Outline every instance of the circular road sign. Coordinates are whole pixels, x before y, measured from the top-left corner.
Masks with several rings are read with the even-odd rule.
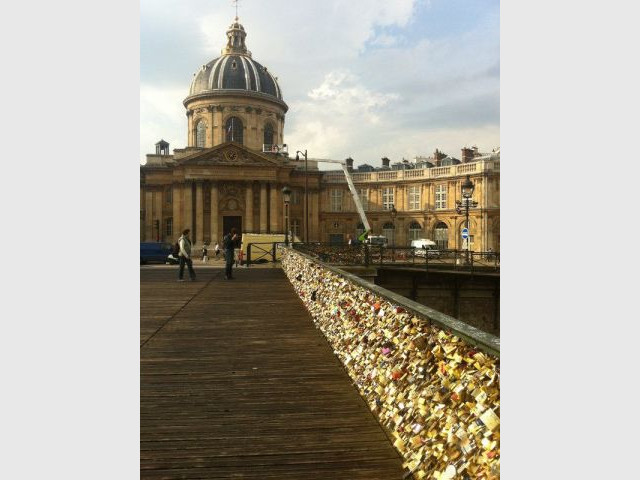
[[[462,237],[463,239],[467,239],[469,236],[469,232],[468,228],[463,228],[462,231]]]

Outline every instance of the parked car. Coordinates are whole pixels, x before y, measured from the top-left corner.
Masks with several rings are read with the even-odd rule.
[[[168,263],[173,264],[178,263],[178,259],[174,258],[171,254],[173,249],[172,245],[167,243],[153,242],[141,242],[140,247],[140,264],[153,263]]]
[[[412,253],[416,256],[427,256],[430,258],[436,258],[440,256],[440,252],[437,248],[436,242],[428,239],[416,239],[411,241],[411,247],[414,249]]]

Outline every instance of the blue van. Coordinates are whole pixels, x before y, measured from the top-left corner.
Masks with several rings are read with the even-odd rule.
[[[166,243],[146,242],[140,242],[140,264],[144,264],[152,262],[167,263],[177,263],[177,259],[168,256],[172,253],[173,248],[171,244]]]

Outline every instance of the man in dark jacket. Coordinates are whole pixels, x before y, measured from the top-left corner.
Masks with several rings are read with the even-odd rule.
[[[232,274],[232,268],[234,261],[234,249],[238,237],[236,228],[232,228],[230,232],[223,239],[223,247],[225,258],[225,278],[228,280],[233,279]]]
[[[191,242],[189,238],[190,229],[184,229],[181,236],[178,241],[179,247],[179,277],[178,281],[184,281],[183,277],[185,264],[188,266],[189,274],[191,281],[195,281],[196,275],[192,265],[191,252]]]

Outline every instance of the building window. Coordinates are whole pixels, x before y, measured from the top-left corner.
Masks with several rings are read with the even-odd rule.
[[[167,237],[171,237],[173,234],[173,232],[172,217],[170,217],[165,220],[165,233]]]
[[[293,188],[295,189],[292,189],[291,194],[290,201],[292,205],[299,205],[301,202],[301,192],[297,189]]]
[[[447,184],[436,185],[435,202],[435,209],[446,209],[447,197]]]
[[[409,226],[409,240],[418,240],[416,239],[422,238],[422,228],[420,224],[416,221],[412,221],[410,225]]]
[[[365,211],[369,210],[368,193],[368,189],[366,188],[362,188],[357,190],[359,198],[363,208]]]
[[[292,219],[290,224],[291,236],[291,240],[294,241],[299,241],[300,235],[300,220],[298,219]]]
[[[238,143],[243,144],[243,125],[241,120],[237,117],[231,117],[226,120],[225,126],[225,133],[227,142],[234,142]]]
[[[172,204],[172,187],[167,187],[165,190],[165,202],[168,204]]]
[[[205,147],[206,134],[206,130],[207,126],[205,121],[204,120],[200,120],[197,124],[196,129],[196,146],[199,147]]]
[[[342,212],[342,190],[338,189],[331,189],[330,192],[330,201],[331,211],[336,212]]]
[[[383,203],[383,210],[390,210],[393,208],[394,204],[394,188],[392,187],[385,187],[382,189]]]
[[[442,250],[446,250],[448,247],[448,229],[447,225],[443,222],[439,222],[435,227],[434,232],[434,241],[436,242],[438,249]]]
[[[409,210],[420,210],[421,194],[421,186],[409,186]]]
[[[274,143],[273,140],[273,136],[274,132],[273,125],[270,123],[266,123],[264,129],[264,141],[263,143],[267,145],[271,145]]]
[[[394,236],[395,228],[392,222],[386,222],[383,226],[382,230],[383,236],[387,238],[388,244],[393,245],[395,244],[395,234]]]

